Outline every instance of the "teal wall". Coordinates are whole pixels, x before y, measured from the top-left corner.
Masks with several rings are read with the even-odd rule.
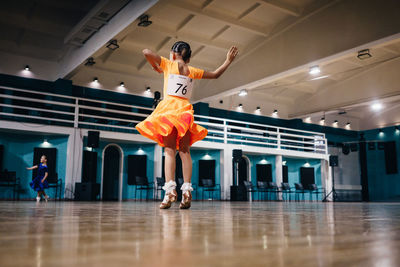
[[[67,154],[67,150],[68,136],[56,135],[36,135],[21,133],[0,132],[0,144],[4,145],[4,151],[3,168],[9,171],[16,171],[16,175],[20,178],[20,199],[30,199],[36,197],[36,192],[30,188],[29,184],[32,179],[32,171],[26,169],[26,167],[30,167],[39,163],[39,162],[33,163],[33,153],[34,147],[44,147],[43,142],[45,138],[50,144],[45,147],[57,148],[57,154],[56,171],[63,182],[62,188],[65,188],[65,173]],[[12,187],[0,187],[0,199],[8,199],[12,198]],[[50,197],[54,198],[56,189],[52,188],[46,190]],[[62,198],[65,190],[62,190]]]
[[[400,173],[394,174],[386,174],[384,150],[377,150],[377,146],[375,150],[368,150],[367,146],[368,178],[368,185],[370,201],[400,201]],[[400,132],[393,127],[389,127],[387,128],[383,128],[383,133],[379,134],[379,129],[364,131],[365,140],[370,141],[376,140],[379,141],[396,141],[397,163],[398,170],[400,171]]]

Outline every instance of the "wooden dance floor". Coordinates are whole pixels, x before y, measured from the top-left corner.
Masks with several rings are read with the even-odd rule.
[[[169,266],[370,266],[400,266],[400,204],[364,203],[290,203],[268,202],[245,203],[217,202],[194,202],[191,210],[179,210],[176,203],[171,210],[158,210],[158,202],[95,202],[91,203],[69,202],[56,202],[42,203],[22,202],[0,202],[0,266]]]

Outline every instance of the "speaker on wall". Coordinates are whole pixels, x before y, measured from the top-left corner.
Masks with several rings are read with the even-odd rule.
[[[129,155],[127,156],[128,160],[128,185],[136,185],[136,176],[143,177],[147,177],[147,155]]]
[[[331,155],[329,158],[329,166],[333,167],[337,167],[338,165],[338,156],[336,155]]]
[[[40,163],[40,159],[42,155],[45,155],[47,159],[48,176],[47,180],[49,183],[53,183],[57,182],[56,168],[56,164],[57,158],[56,159],[57,153],[57,149],[55,148],[51,148],[35,147],[34,150],[33,165],[37,165]],[[32,178],[35,178],[37,174],[37,169],[34,169],[32,173]]]
[[[203,182],[201,182],[205,179],[211,179],[213,183],[214,186],[215,184],[215,169],[216,161],[214,160],[199,160],[199,186],[203,186]]]
[[[256,173],[257,181],[273,182],[272,181],[272,165],[270,164],[256,164]]]
[[[282,168],[282,175],[283,181],[284,183],[288,183],[288,167],[287,165],[283,165]]]
[[[385,163],[386,170],[386,174],[394,174],[398,173],[397,160],[396,142],[394,141],[384,142]]]
[[[97,148],[99,145],[99,138],[100,132],[98,131],[88,131],[88,135],[87,144],[88,147]]]
[[[311,184],[315,184],[315,179],[314,168],[312,167],[301,167],[300,170],[300,181],[304,188],[309,188],[310,183]]]
[[[234,149],[233,152],[233,160],[236,162],[240,161],[240,160],[242,157],[242,150],[238,149]]]
[[[82,175],[82,182],[85,183],[96,183],[97,171],[97,152],[91,151],[87,151],[85,150],[83,154]]]

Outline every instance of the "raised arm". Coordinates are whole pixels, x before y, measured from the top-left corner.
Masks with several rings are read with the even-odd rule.
[[[36,165],[34,166],[25,168],[28,170],[38,169],[37,168],[39,167]]]
[[[238,53],[238,51],[237,47],[233,46],[232,46],[228,52],[227,55],[225,62],[219,67],[214,71],[204,71],[204,73],[202,77],[202,79],[216,79],[220,77],[234,60]]]
[[[163,73],[163,71],[160,67],[159,65],[161,64],[161,57],[157,54],[153,52],[149,49],[144,49],[142,52],[144,55],[147,61],[152,65],[153,69],[154,70],[160,73]]]

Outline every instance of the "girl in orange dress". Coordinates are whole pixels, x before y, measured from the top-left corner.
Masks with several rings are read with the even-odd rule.
[[[197,141],[204,139],[207,135],[206,129],[194,123],[193,108],[189,101],[192,93],[194,79],[216,79],[225,71],[232,62],[238,53],[238,49],[234,46],[229,49],[225,62],[218,68],[214,71],[207,71],[189,66],[191,51],[189,44],[180,40],[172,46],[170,53],[170,59],[160,56],[148,49],[144,49],[143,53],[148,62],[152,65],[154,70],[160,73],[164,73],[164,86],[163,90],[164,98],[157,106],[153,112],[143,121],[137,124],[136,128],[140,134],[157,142],[160,146],[164,147],[165,157],[165,170],[166,182],[163,188],[165,191],[165,196],[159,208],[166,209],[170,208],[172,203],[177,200],[176,185],[174,180],[176,164],[175,159],[176,151],[178,150],[182,163],[182,167],[184,179],[184,183],[181,188],[182,192],[182,201],[180,205],[181,210],[190,208],[192,199],[191,192],[193,189],[191,185],[192,168],[192,164],[190,152],[190,146]]]

